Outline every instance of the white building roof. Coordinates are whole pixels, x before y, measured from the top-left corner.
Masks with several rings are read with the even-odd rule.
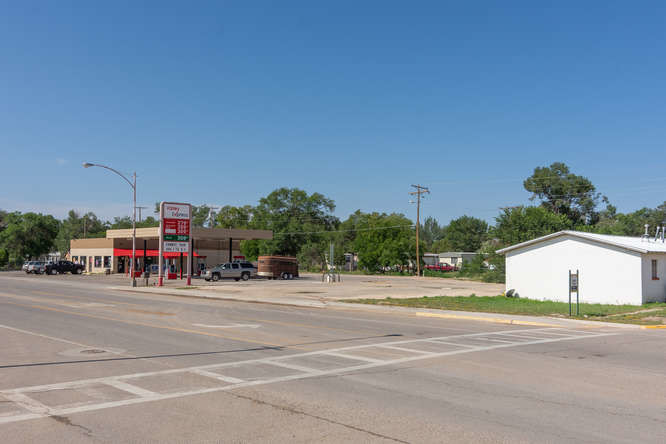
[[[666,253],[666,244],[660,240],[655,241],[653,237],[648,239],[640,237],[620,236],[566,230],[554,233],[498,250],[497,253],[501,254],[545,241],[551,239],[562,236],[569,236],[604,244],[622,248],[641,253]]]

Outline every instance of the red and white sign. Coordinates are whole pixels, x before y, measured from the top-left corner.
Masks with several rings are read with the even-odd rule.
[[[163,202],[161,205],[160,256],[160,276],[158,285],[162,286],[162,253],[187,253],[188,263],[187,267],[188,273],[188,286],[191,278],[189,271],[191,267],[191,204]]]
[[[165,239],[167,239],[167,236],[182,236],[189,237],[190,231],[190,223],[189,219],[185,220],[177,219],[163,219],[163,234],[165,235]],[[177,239],[168,239],[171,240],[179,240]],[[181,240],[187,240],[186,238]]]
[[[186,204],[164,203],[162,214],[162,230],[163,248],[165,252],[182,252],[184,253],[189,251],[190,231],[190,205]]]
[[[162,215],[163,219],[190,219],[190,204],[184,204],[164,203],[164,207]]]

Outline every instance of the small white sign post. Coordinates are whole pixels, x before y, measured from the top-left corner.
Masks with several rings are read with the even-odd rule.
[[[163,253],[168,252],[187,253],[187,286],[191,285],[191,269],[193,252],[191,246],[191,204],[167,202],[161,202],[160,207],[159,253],[159,261],[158,286],[163,286]]]
[[[576,292],[576,313],[577,317],[580,313],[579,308],[579,270],[576,270],[575,274],[569,269],[569,316],[572,316],[572,293]]]

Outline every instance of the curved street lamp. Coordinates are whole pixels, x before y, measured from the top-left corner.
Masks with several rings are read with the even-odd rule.
[[[136,288],[136,279],[134,270],[134,266],[136,255],[136,184],[136,172],[133,173],[131,182],[125,175],[110,167],[104,165],[85,162],[81,165],[85,168],[100,167],[112,171],[121,177],[129,184],[133,191],[133,207],[132,228],[133,232],[132,237],[132,259],[130,267],[130,271],[132,280],[132,286]]]

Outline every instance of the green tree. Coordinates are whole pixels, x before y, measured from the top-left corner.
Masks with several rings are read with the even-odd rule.
[[[33,258],[38,257],[49,252],[54,245],[54,242],[59,230],[60,223],[53,216],[33,213],[25,213],[15,212],[7,214],[6,219],[6,228],[0,232],[0,249],[6,250],[9,264],[16,265],[29,258]]]
[[[649,234],[654,235],[657,226],[666,224],[666,202],[664,202],[655,208],[649,208],[645,207],[630,213],[616,213],[615,208],[611,206],[607,207],[607,211],[601,213],[600,219],[594,228],[596,232],[607,234],[631,236],[641,236],[645,231],[645,224],[649,225]],[[612,211],[608,211],[609,207]]]
[[[335,209],[334,201],[319,193],[313,193],[309,195],[305,191],[295,188],[279,188],[260,200],[258,205],[254,209],[248,228],[272,230],[274,235],[272,240],[259,241],[255,240],[242,242],[241,249],[246,257],[251,258],[264,254],[276,254],[296,256],[307,243],[317,243],[328,236],[327,231],[335,230],[339,224],[339,220],[332,214]]]
[[[394,213],[390,214],[382,213],[363,213],[359,210],[353,214],[341,225],[341,229],[345,230],[349,233],[353,233],[351,247],[359,255],[359,266],[367,271],[374,272],[384,267],[398,266],[403,268],[416,259],[415,248],[415,233],[412,221],[401,214]]]
[[[110,226],[111,229],[132,229],[132,218],[129,216],[124,216],[122,217],[114,217],[114,222]],[[159,221],[150,215],[140,222],[136,220],[136,228],[140,228],[159,227]]]
[[[427,216],[420,228],[419,236],[425,246],[426,250],[432,250],[434,244],[444,238],[446,231],[446,227],[440,226],[437,220],[431,216]]]
[[[531,200],[538,198],[542,201],[541,205],[556,214],[566,215],[574,224],[594,225],[598,221],[599,215],[595,210],[600,200],[608,204],[607,198],[596,192],[596,188],[588,178],[571,173],[568,166],[561,162],[556,162],[547,167],[537,167],[531,176],[526,179],[523,183],[525,189],[532,193]]]
[[[462,216],[450,222],[446,229],[445,239],[453,251],[461,251],[474,252],[478,250],[487,236],[488,230],[488,224],[484,221],[480,219],[468,216]]]
[[[249,205],[239,207],[227,205],[220,209],[216,216],[216,226],[222,228],[232,228],[245,229],[249,227],[250,225],[254,208]]]
[[[215,221],[215,213],[209,206],[205,205],[198,206],[192,205],[192,226],[197,227],[202,227],[207,226],[210,220]]]
[[[2,248],[0,248],[0,268],[4,268],[8,265],[9,255],[6,249]]]
[[[71,239],[87,238],[104,237],[108,224],[102,221],[93,213],[89,212],[81,216],[74,210],[70,210],[67,217],[61,222],[59,231],[55,241],[55,249],[64,255],[69,251]]]
[[[453,251],[455,250],[449,241],[445,237],[436,241],[432,244],[430,248],[431,252],[436,253],[440,253]]]
[[[0,232],[4,230],[7,226],[8,222],[7,221],[8,214],[6,211],[2,210],[0,210]]]
[[[505,208],[496,218],[496,223],[491,235],[497,238],[502,245],[512,245],[552,233],[572,228],[572,222],[563,214],[556,214],[543,207],[526,207],[521,206],[517,207]]]

